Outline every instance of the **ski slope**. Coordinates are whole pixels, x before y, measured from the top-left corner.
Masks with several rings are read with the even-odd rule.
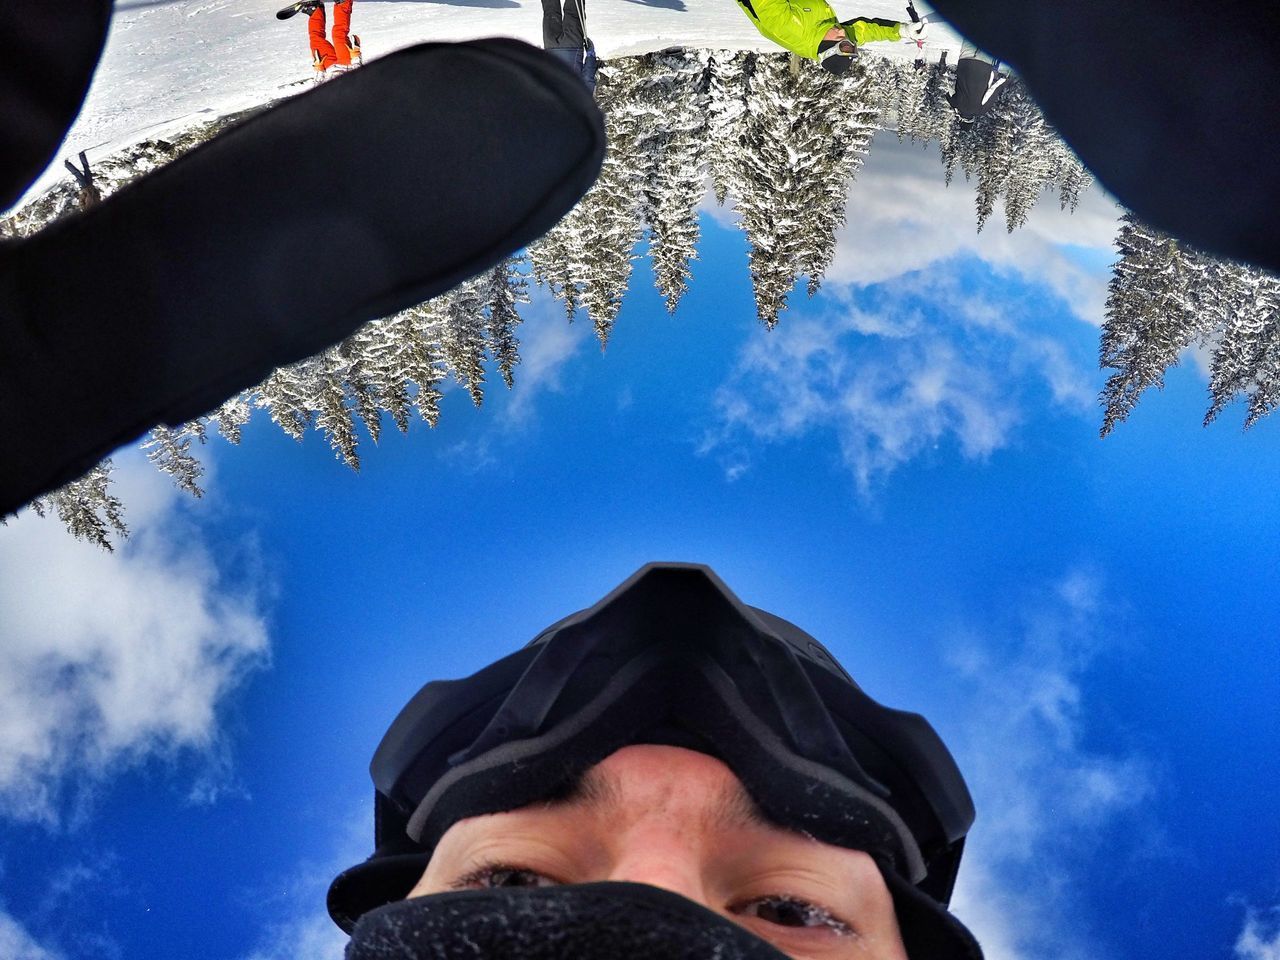
[[[118,0],[107,45],[83,109],[64,141],[59,157],[85,150],[91,162],[134,142],[306,88],[312,75],[304,17],[279,22],[274,15],[285,0]],[[720,49],[778,50],[755,29],[733,0],[587,0],[587,28],[602,58],[635,55],[676,45]],[[366,62],[397,49],[427,41],[456,41],[488,36],[506,36],[541,43],[541,5],[533,0],[356,0],[351,27],[361,36]],[[841,18],[861,16],[907,20],[905,5],[887,0],[832,3]],[[945,48],[954,62],[960,39],[942,23],[932,23],[925,55],[935,59]],[[912,59],[918,55],[915,43],[871,44],[867,52]],[[57,160],[35,183],[21,203],[66,175]],[[930,12],[923,2],[917,8],[922,16]]]

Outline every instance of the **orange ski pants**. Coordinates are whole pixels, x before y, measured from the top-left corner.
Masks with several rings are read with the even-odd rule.
[[[332,44],[325,36],[326,17],[323,4],[310,14],[308,27],[310,48],[319,59],[319,68],[323,71],[334,65],[349,65],[351,61],[351,51],[349,43],[349,32],[352,9],[354,0],[340,0],[334,3],[334,21],[332,29]]]

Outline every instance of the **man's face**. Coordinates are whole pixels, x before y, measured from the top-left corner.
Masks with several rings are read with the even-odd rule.
[[[567,797],[497,814],[467,818],[454,823],[443,836],[411,897],[462,889],[620,881],[644,883],[670,890],[729,918],[797,960],[906,960],[890,894],[872,858],[865,853],[833,846],[767,822],[727,765],[701,753],[671,746],[637,745],[622,748],[591,769]]]

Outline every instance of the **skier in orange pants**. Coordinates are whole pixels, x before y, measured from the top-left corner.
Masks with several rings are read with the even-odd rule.
[[[351,68],[353,60],[357,63],[361,62],[360,37],[350,34],[350,22],[354,0],[338,0],[334,5],[334,15],[331,36],[333,42],[326,38],[326,19],[323,2],[302,3],[298,10],[309,15],[308,30],[314,68],[322,75],[332,67],[337,67],[340,72]]]

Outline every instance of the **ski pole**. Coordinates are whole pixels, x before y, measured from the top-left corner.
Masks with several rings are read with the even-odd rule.
[[[916,39],[916,43],[918,50],[918,58],[915,64],[916,70],[923,70],[925,65],[923,55],[923,43],[922,39]],[[907,7],[907,12],[910,18],[913,23],[920,23],[921,19],[918,14],[914,6],[913,0],[908,0]]]

